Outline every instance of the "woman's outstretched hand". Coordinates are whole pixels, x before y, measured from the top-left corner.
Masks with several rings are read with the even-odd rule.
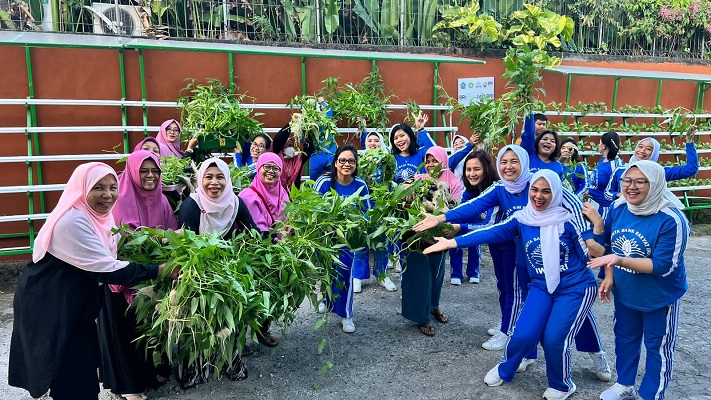
[[[423,252],[425,254],[429,254],[435,252],[440,252],[452,248],[456,248],[456,242],[453,240],[447,239],[443,237],[435,237],[436,243],[426,248]]]
[[[421,232],[435,227],[439,225],[440,223],[439,219],[435,216],[431,214],[424,212],[420,212],[424,217],[424,219],[413,226],[413,230],[416,232]]]
[[[620,264],[620,257],[614,254],[609,254],[601,257],[596,258],[588,262],[587,265],[588,268],[596,269],[602,267],[613,267]]]

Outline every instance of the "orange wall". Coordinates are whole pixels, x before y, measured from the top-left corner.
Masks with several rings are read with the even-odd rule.
[[[36,98],[117,100],[121,98],[119,56],[116,50],[83,49],[31,48],[31,55],[34,89]],[[229,83],[229,67],[227,54],[177,51],[147,50],[143,52],[146,81],[146,98],[152,101],[174,101],[190,77],[201,83],[212,77]],[[253,97],[256,103],[284,103],[301,93],[301,58],[249,55],[234,55],[234,75],[239,91]],[[387,90],[397,94],[396,103],[411,99],[421,104],[433,104],[433,64],[413,62],[378,62]],[[42,155],[96,153],[111,150],[122,143],[122,133],[82,133],[40,134],[40,147]],[[118,107],[71,107],[37,106],[37,117],[39,126],[121,125],[121,113]],[[306,93],[316,93],[323,85],[322,81],[330,76],[339,76],[342,82],[359,82],[371,69],[371,61],[329,59],[306,59]],[[4,77],[0,90],[0,98],[26,98],[29,94],[29,89],[24,47],[0,46],[0,76]],[[457,78],[495,76],[495,96],[505,93],[505,83],[500,77],[503,72],[501,59],[489,58],[486,65],[440,64],[439,71],[443,87],[451,96],[457,97]],[[571,103],[602,101],[610,105],[612,101],[614,78],[574,77],[571,89]],[[619,87],[618,107],[626,104],[653,106],[656,100],[657,80],[621,79]],[[619,68],[698,73],[711,73],[711,67],[676,63],[650,63],[566,61],[565,64]],[[669,81],[664,83],[661,105],[669,108],[681,106],[693,109],[697,86],[691,82]],[[127,100],[142,100],[138,52],[125,51]],[[44,183],[64,183],[78,162],[47,162],[43,164]],[[566,77],[553,73],[544,73],[544,86],[548,94],[546,101],[564,102],[566,93]],[[0,106],[0,127],[25,127],[27,114],[24,106]],[[27,154],[27,140],[24,134],[4,134],[0,148],[0,156]],[[27,166],[20,164],[4,164],[0,186],[27,184]],[[3,214],[28,213],[27,196],[23,194],[0,196]],[[149,108],[148,123],[156,126],[166,119],[179,117],[178,110],[167,108]],[[280,127],[289,121],[289,111],[270,111],[259,119],[269,127]],[[141,108],[128,108],[129,125],[142,125]],[[26,223],[0,224],[0,233],[26,231]],[[50,208],[56,202],[60,193],[47,193],[46,198]],[[392,123],[402,120],[405,112],[396,111],[391,114]],[[130,135],[132,146],[144,136],[137,132]],[[0,241],[0,247],[19,245],[18,241]],[[706,99],[705,108],[711,108],[711,100]],[[443,135],[439,134],[438,141],[444,145]],[[466,133],[466,126],[459,126]]]

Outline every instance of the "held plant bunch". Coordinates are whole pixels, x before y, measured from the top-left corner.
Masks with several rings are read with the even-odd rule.
[[[241,107],[241,103],[248,97],[244,94],[236,94],[233,90],[223,85],[218,79],[209,79],[206,85],[196,84],[194,79],[191,79],[187,86],[180,91],[180,97],[177,101],[182,105],[181,112],[181,121],[184,133],[190,136],[214,136],[218,138],[226,138],[233,139],[240,143],[251,139],[262,132],[262,124],[253,118],[263,115],[263,113],[252,113],[251,109]]]
[[[379,184],[378,181],[383,182],[392,182],[395,176],[396,162],[392,153],[385,149],[380,148],[365,151],[358,156],[359,175],[361,175],[370,189]]]
[[[290,106],[292,113],[292,118],[289,123],[292,135],[296,138],[298,143],[304,143],[309,137],[313,142],[317,148],[324,150],[335,144],[334,139],[338,134],[337,128],[334,120],[326,114],[327,110],[321,108],[317,101],[317,97],[307,95],[298,96],[289,101],[288,105]],[[295,107],[299,109],[299,112],[293,112]],[[294,143],[295,147],[299,144]]]

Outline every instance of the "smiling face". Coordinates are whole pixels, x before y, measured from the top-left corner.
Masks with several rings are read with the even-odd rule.
[[[250,149],[250,154],[255,161],[259,156],[267,151],[266,142],[264,138],[257,136],[252,142]]]
[[[542,211],[548,208],[551,202],[553,195],[550,185],[547,180],[543,178],[540,178],[531,185],[529,192],[529,200],[532,205],[536,211]]]
[[[354,172],[356,168],[357,162],[357,155],[350,150],[345,150],[340,153],[334,163],[337,173],[341,178],[350,177]]]
[[[217,167],[209,167],[206,171],[204,175],[201,183],[204,191],[208,197],[215,199],[220,197],[224,191],[226,184],[226,179],[224,173]]]
[[[547,121],[543,120],[536,120],[535,123],[535,134],[538,135],[547,129]]]
[[[538,144],[538,155],[544,157],[542,158],[547,158],[551,156],[554,152],[556,148],[556,142],[555,137],[552,133],[548,133],[543,135],[540,140]]]
[[[471,185],[476,187],[478,185],[483,181],[485,173],[483,166],[480,160],[476,158],[471,158],[466,162],[465,169],[464,173],[466,178]]]
[[[432,173],[435,169],[440,163],[433,155],[429,154],[426,157],[425,164],[425,168],[428,173]]]
[[[501,178],[511,182],[515,181],[521,174],[522,170],[520,160],[518,156],[515,152],[511,150],[507,150],[502,156],[499,163],[499,174]]]
[[[370,134],[366,139],[366,149],[377,149],[381,147],[381,142],[380,138],[376,135],[374,134]]]
[[[561,158],[566,159],[570,159],[573,155],[576,147],[573,143],[569,142],[565,142],[561,147]]]
[[[401,155],[406,156],[410,154],[407,151],[411,142],[409,135],[403,130],[397,130],[393,137],[393,143],[399,150]]]
[[[167,142],[172,143],[174,143],[179,140],[181,131],[177,123],[173,122],[166,128],[166,138]]]
[[[626,173],[620,185],[624,197],[629,204],[638,206],[642,204],[649,194],[650,186],[648,179],[638,167],[631,167]]]
[[[453,142],[453,148],[455,152],[465,147],[466,143],[461,137],[456,137]]]
[[[160,157],[160,149],[157,143],[156,143],[152,141],[146,141],[141,145],[141,150],[149,151],[159,157]]]
[[[139,174],[141,185],[144,190],[151,191],[156,188],[159,179],[161,174],[161,170],[152,159],[145,159],[142,163],[139,169]]]
[[[638,161],[651,159],[650,158],[654,152],[654,147],[653,143],[649,140],[644,140],[639,142],[635,149],[634,155]]]
[[[110,212],[118,197],[118,185],[114,175],[106,175],[94,185],[88,194],[87,193],[86,201],[90,208],[100,215],[104,215]]]
[[[272,162],[268,162],[260,167],[259,172],[259,176],[263,183],[269,185],[275,184],[279,181],[281,170],[276,164]]]

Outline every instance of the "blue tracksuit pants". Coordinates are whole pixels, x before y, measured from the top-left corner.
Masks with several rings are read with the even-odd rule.
[[[371,278],[369,260],[370,251],[366,246],[366,248],[356,253],[353,268],[353,278],[365,280]],[[373,275],[378,279],[380,276],[384,277],[387,272],[388,256],[387,252],[379,251],[374,251],[374,257],[375,264],[373,270]]]
[[[614,323],[616,362],[616,366],[618,377],[618,383],[628,386],[635,385],[640,357],[642,342],[646,349],[646,357],[645,372],[638,392],[640,397],[645,400],[665,400],[665,391],[672,377],[673,367],[673,357],[678,335],[678,324],[680,300],[659,309],[644,312],[627,307],[615,299],[615,318]]]
[[[480,269],[481,246],[474,246],[467,248],[468,252],[468,256],[466,274],[469,277],[473,277],[480,278]],[[449,249],[451,272],[451,278],[456,278],[463,279],[463,257],[465,249],[459,248]]]
[[[521,361],[531,349],[541,342],[545,352],[547,380],[550,387],[565,392],[569,391],[572,387],[571,358],[571,347],[573,340],[595,300],[597,295],[597,286],[574,287],[555,291],[552,295],[538,285],[531,285],[517,324],[509,340],[499,365],[499,374],[504,381],[509,382],[513,380],[517,369]]]
[[[338,263],[333,264],[335,273],[332,277],[332,298],[325,298],[327,309],[332,309],[332,311],[343,318],[353,318],[354,313],[353,308],[354,294],[352,286],[352,270],[354,262],[354,254],[348,250],[339,250],[339,259],[342,264]]]

